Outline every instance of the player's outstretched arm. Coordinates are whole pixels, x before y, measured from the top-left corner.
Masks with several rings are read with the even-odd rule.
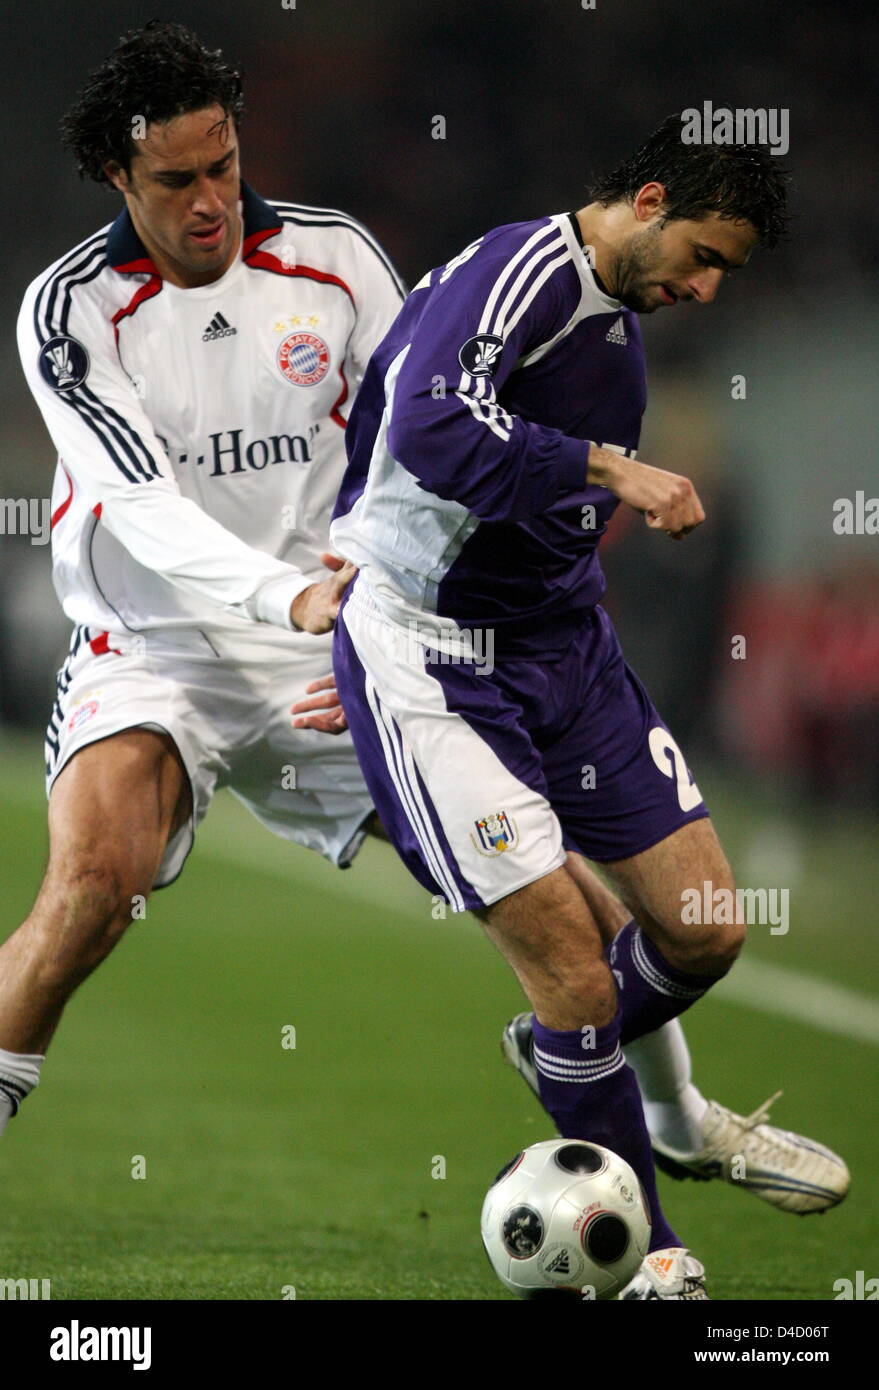
[[[648,526],[665,531],[675,539],[680,539],[705,520],[705,513],[695,488],[688,478],[659,469],[601,447],[590,445],[586,481],[607,488],[622,500],[643,513]]]
[[[142,396],[121,365],[110,323],[83,312],[75,299],[71,304],[66,334],[60,334],[52,311],[41,311],[41,290],[49,272],[35,280],[26,294],[18,322],[19,347],[24,373],[65,469],[72,492],[100,516],[101,525],[140,563],[183,591],[255,621],[266,622],[290,629],[292,603],[305,590],[319,587],[297,567],[248,544],[181,493],[162,444],[145,409]],[[66,377],[52,362],[66,352]]]
[[[358,572],[351,563],[329,553],[325,553],[321,555],[321,562],[334,572],[327,580],[312,584],[297,595],[291,606],[291,619],[296,628],[317,635],[330,631],[335,623],[345,591]]]

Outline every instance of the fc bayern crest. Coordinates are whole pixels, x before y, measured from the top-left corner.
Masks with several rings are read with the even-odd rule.
[[[492,856],[510,851],[516,848],[519,842],[519,836],[516,822],[502,811],[487,816],[474,822],[476,835],[471,834],[471,838],[479,853]]]
[[[285,378],[294,385],[308,387],[316,385],[326,376],[330,363],[330,354],[327,345],[320,337],[310,332],[295,332],[288,335],[279,346],[277,354],[278,365]]]
[[[88,721],[98,713],[101,703],[95,699],[90,699],[78,704],[75,708],[68,722],[68,731],[72,732]]]

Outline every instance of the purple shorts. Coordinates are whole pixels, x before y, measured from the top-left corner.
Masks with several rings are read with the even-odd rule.
[[[427,648],[400,624],[383,615],[361,577],[352,587],[336,627],[333,666],[365,780],[390,838],[412,873],[430,891],[460,910],[486,906],[563,864],[568,849],[598,861],[612,861],[640,853],[708,812],[679,749],[639,680],[626,664],[610,619],[599,606],[589,615],[567,651],[531,659],[478,660],[445,648]]]

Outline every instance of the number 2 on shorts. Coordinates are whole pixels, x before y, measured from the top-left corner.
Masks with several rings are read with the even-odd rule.
[[[663,774],[676,779],[678,800],[682,810],[686,812],[693,810],[703,800],[698,787],[692,779],[679,746],[668,730],[658,725],[650,730],[649,739],[649,746],[655,764]]]

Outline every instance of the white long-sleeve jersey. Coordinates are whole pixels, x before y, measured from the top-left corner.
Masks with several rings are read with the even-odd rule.
[[[163,280],[138,237],[128,212],[60,258],[29,286],[18,319],[18,340],[24,370],[59,455],[52,497],[53,578],[62,606],[73,622],[115,631],[176,627],[237,628],[256,619],[289,628],[289,604],[305,586],[327,576],[318,556],[328,548],[330,514],[346,463],[343,434],[348,410],[371,354],[398,313],[404,292],[392,266],[368,231],[339,211],[265,201],[241,183],[242,246],[226,274],[207,286],[182,289]]]

